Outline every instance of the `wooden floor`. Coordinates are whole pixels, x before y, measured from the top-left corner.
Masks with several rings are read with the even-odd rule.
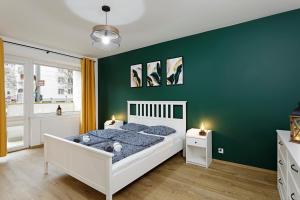
[[[276,200],[279,199],[278,193],[276,187],[276,176],[275,172],[271,172],[245,168],[240,166],[235,166],[220,162],[214,162],[209,169],[202,168],[190,165],[186,165],[183,158],[179,155],[176,155],[167,161],[128,186],[113,196],[113,200],[203,200],[218,200],[237,199],[244,200],[251,199],[255,200],[266,199]],[[0,200],[7,200],[88,200],[104,200],[105,196],[86,185],[67,175],[50,165],[49,166],[49,175],[43,175],[43,148],[38,149],[26,150],[9,154],[6,162],[0,160]]]

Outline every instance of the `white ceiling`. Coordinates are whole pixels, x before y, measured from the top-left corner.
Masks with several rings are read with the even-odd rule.
[[[104,0],[71,0],[0,0],[0,35],[34,44],[91,57],[103,57],[143,47],[162,42],[186,36],[235,24],[295,9],[300,8],[300,0]],[[112,9],[108,21],[119,28],[122,38],[121,48],[108,52],[103,50],[94,48],[91,44],[89,36],[92,27],[98,23],[104,23],[103,13],[100,12],[100,8],[103,3],[111,5]]]

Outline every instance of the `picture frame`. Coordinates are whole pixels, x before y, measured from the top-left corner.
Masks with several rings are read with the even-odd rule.
[[[171,58],[167,59],[166,64],[166,78],[167,84],[168,86],[173,85],[181,85],[183,84],[184,76],[183,57],[181,56],[173,58]]]
[[[143,83],[142,78],[142,64],[134,64],[136,65],[131,65],[130,68],[130,87],[133,88],[141,88],[142,86],[142,81]]]
[[[158,87],[162,85],[162,70],[161,61],[155,61],[147,63],[147,74],[146,79],[147,83],[147,87]]]

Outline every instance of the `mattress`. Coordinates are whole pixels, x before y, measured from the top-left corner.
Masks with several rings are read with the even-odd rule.
[[[157,151],[160,151],[167,148],[171,147],[175,145],[183,145],[183,140],[182,135],[178,134],[180,133],[175,133],[168,136],[163,136],[164,138],[165,139],[161,142],[154,145],[139,152],[129,156],[117,162],[112,165],[112,171],[113,175],[122,171],[122,169],[124,169],[131,165],[133,163],[138,160],[143,159]],[[145,133],[141,132],[140,133],[147,135],[149,135]]]
[[[144,134],[139,132],[130,131],[114,129],[103,129],[101,130],[91,131],[85,134],[77,136],[67,137],[66,139],[74,142],[78,142],[83,145],[90,146],[88,147],[94,148],[105,151],[110,151],[109,149],[113,150],[112,146],[116,141],[122,146],[122,150],[119,152],[113,151],[114,156],[112,158],[112,162],[113,164],[127,157],[143,150],[163,141],[165,138],[160,136]],[[91,139],[87,141],[83,141],[83,138],[87,136]]]

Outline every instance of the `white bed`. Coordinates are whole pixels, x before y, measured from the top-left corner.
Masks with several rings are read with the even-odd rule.
[[[111,200],[113,194],[152,169],[184,148],[184,140],[186,129],[186,101],[127,101],[128,108],[127,110],[128,118],[128,122],[138,123],[148,125],[165,125],[175,129],[176,133],[166,137],[163,141],[151,147],[130,156],[116,163],[112,164],[112,158],[113,154],[100,150],[72,142],[65,139],[56,137],[48,134],[44,134],[45,173],[48,173],[48,163],[49,163],[59,168],[68,174],[101,192],[105,194],[107,200]],[[174,118],[175,106],[179,106],[182,108],[180,112],[181,118]]]

